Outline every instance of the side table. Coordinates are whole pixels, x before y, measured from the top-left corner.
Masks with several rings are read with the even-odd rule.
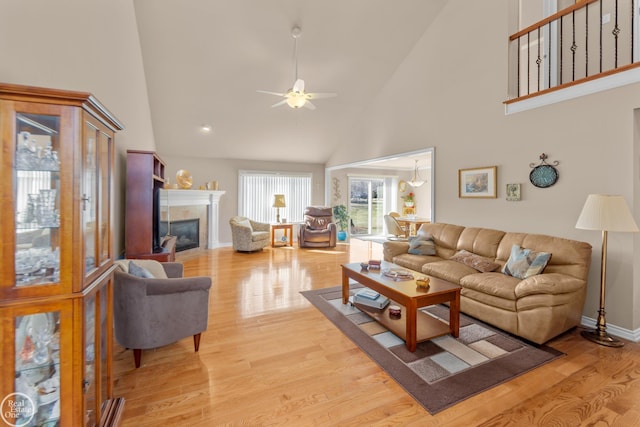
[[[275,230],[281,229],[284,231],[284,235],[287,239],[287,243],[278,246],[293,246],[293,223],[277,223],[275,224],[271,224],[271,246],[275,248]]]

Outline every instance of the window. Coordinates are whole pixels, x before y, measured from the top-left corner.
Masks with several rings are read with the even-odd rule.
[[[268,223],[275,222],[277,209],[272,207],[274,194],[285,194],[286,208],[280,208],[280,218],[285,219],[289,222],[302,222],[305,208],[311,204],[311,187],[312,175],[308,173],[280,172],[246,171],[242,170],[239,173],[239,186],[238,209],[239,215],[247,217],[255,221]]]

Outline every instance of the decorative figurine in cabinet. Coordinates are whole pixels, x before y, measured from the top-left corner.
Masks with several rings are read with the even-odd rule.
[[[88,425],[117,425],[124,401],[113,397],[112,360],[112,275],[113,269],[112,210],[114,134],[124,127],[96,98],[85,93],[7,84],[0,84],[0,135],[2,146],[0,153],[0,191],[2,239],[0,243],[0,357],[2,373],[0,377],[0,417],[5,424],[27,426]]]

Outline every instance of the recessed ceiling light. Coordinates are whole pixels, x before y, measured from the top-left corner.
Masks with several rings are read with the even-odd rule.
[[[211,132],[212,130],[212,126],[207,124],[200,126],[200,131],[205,134],[207,134]]]

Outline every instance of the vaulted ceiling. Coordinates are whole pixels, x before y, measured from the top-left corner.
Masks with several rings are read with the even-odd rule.
[[[440,10],[443,3],[419,0],[134,0],[157,150],[163,154],[202,157],[317,163],[324,163],[339,144],[354,143],[362,116]],[[305,80],[307,92],[338,92],[337,98],[315,100],[316,110],[295,109],[285,106],[270,108],[280,98],[255,91],[259,89],[285,93],[294,83],[294,40],[290,31],[297,25],[303,30],[298,42],[298,75]],[[199,128],[205,124],[213,126],[210,134],[203,134]]]

